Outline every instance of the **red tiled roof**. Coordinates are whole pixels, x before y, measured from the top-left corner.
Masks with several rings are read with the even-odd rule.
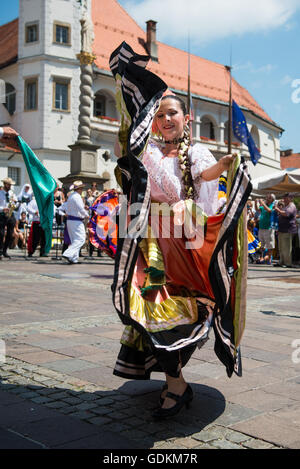
[[[8,23],[0,26],[0,68],[3,68],[16,61],[18,54],[18,18]]]
[[[300,168],[300,153],[296,154],[292,154],[288,156],[281,156],[280,161],[281,169],[294,168]]]
[[[107,0],[103,2],[92,0],[92,17],[95,31],[94,50],[96,57],[95,63],[99,69],[109,71],[109,54],[125,40],[138,54],[147,54],[145,47],[146,34],[116,0]],[[227,103],[229,99],[229,75],[225,66],[191,54],[191,93],[200,96]],[[169,87],[179,91],[187,92],[188,52],[158,42],[158,56],[159,62],[150,61],[148,68],[163,79]],[[233,78],[232,83],[233,98],[240,105],[252,111],[259,116],[276,125],[245,88],[240,85]]]
[[[125,40],[137,53],[146,54],[145,44],[146,34],[116,0],[106,0],[102,2],[92,0],[92,15],[95,31],[94,52],[97,57],[95,63],[99,69],[109,71],[109,57],[113,50]],[[229,77],[225,66],[191,54],[191,90],[192,94],[227,103],[229,98]],[[184,51],[158,42],[158,52],[159,62],[150,61],[148,68],[163,79],[169,87],[182,92],[187,92],[188,53]],[[0,69],[17,60],[18,52],[18,18],[0,27]],[[269,122],[276,124],[259,105],[246,89],[233,79],[233,97],[239,105],[243,106]]]

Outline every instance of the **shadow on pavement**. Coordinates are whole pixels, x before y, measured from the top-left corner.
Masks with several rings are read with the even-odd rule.
[[[76,391],[62,387],[46,387],[42,385],[14,385],[0,380],[0,449],[54,449],[145,449],[152,448],[155,442],[172,438],[182,438],[199,432],[218,418],[224,411],[226,405],[224,396],[214,388],[198,384],[191,384],[194,392],[194,399],[189,410],[183,409],[173,418],[159,422],[153,420],[151,413],[158,405],[158,401],[163,381],[152,380],[145,382],[128,381],[118,389],[110,391],[98,391],[94,392]]]

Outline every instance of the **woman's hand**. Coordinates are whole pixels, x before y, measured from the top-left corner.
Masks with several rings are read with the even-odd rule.
[[[223,169],[224,170],[228,170],[230,167],[236,156],[237,155],[230,154],[222,157],[219,161]]]

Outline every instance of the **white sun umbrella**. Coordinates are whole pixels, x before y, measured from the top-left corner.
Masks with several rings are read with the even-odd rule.
[[[288,192],[296,195],[300,193],[300,169],[285,169],[278,172],[263,176],[252,180],[253,188],[253,195],[265,194],[270,192],[278,195],[283,194]]]

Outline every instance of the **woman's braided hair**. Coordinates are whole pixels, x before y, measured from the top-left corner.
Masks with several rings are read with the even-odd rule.
[[[188,152],[191,144],[190,130],[187,124],[184,128],[184,134],[182,139],[180,139],[178,151],[178,156],[180,167],[182,173],[182,177],[184,189],[184,193],[185,199],[190,199],[194,200],[196,195],[192,176],[191,171],[191,163]],[[162,101],[166,99],[174,99],[179,103],[184,116],[187,114],[186,105],[182,99],[175,95],[167,95],[162,98]]]

